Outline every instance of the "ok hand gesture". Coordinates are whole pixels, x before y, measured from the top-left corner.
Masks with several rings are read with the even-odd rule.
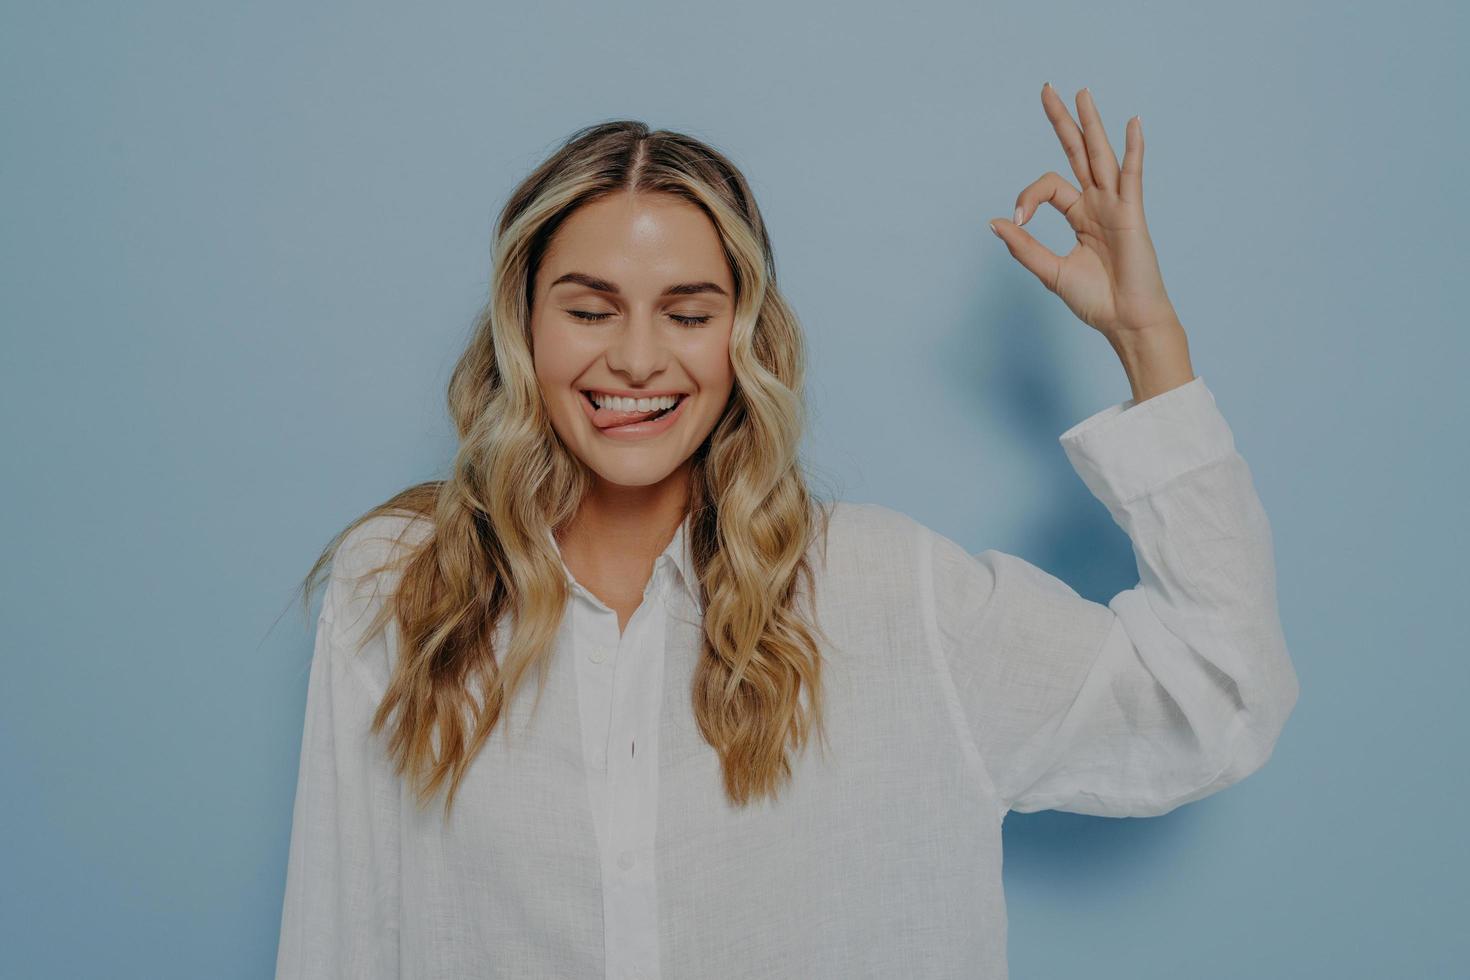
[[[1105,335],[1116,347],[1139,335],[1180,330],[1179,320],[1165,291],[1143,210],[1142,171],[1144,148],[1140,119],[1136,116],[1126,124],[1126,146],[1121,172],[1090,91],[1085,87],[1076,95],[1080,128],[1050,83],[1042,88],[1042,105],[1065,151],[1081,190],[1053,171],[1043,175],[1019,193],[1014,220],[995,218],[990,225],[1012,254],[1083,321]],[[1042,203],[1049,203],[1062,214],[1076,234],[1077,244],[1065,257],[1057,256],[1021,227]]]

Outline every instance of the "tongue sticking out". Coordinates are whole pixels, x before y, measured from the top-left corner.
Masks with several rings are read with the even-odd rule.
[[[597,408],[594,412],[592,418],[594,425],[601,429],[630,424],[651,419],[662,414],[666,410],[652,410],[645,412],[628,412]]]

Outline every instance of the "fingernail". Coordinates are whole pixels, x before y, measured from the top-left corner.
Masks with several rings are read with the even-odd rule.
[[[1023,214],[1022,209],[1019,205],[1015,211],[1013,221],[1018,225],[1023,224]]]
[[[995,224],[994,221],[989,222],[989,226],[994,233],[995,233],[997,237],[1000,237],[1000,233]]]

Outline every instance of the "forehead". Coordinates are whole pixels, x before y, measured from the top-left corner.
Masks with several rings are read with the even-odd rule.
[[[615,282],[624,291],[661,291],[670,281],[695,278],[713,280],[730,290],[733,285],[724,250],[712,221],[700,208],[673,195],[621,192],[581,206],[563,221],[552,239],[541,263],[540,278],[546,284],[568,271],[582,272]]]

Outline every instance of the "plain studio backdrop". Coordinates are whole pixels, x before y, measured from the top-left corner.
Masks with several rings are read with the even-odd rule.
[[[969,547],[1018,553],[1101,602],[1138,580],[1128,541],[1067,465],[1056,436],[1130,392],[1113,350],[1016,262],[985,225],[1047,169],[1073,178],[1039,100],[1046,80],[1068,101],[1090,85],[1119,159],[1127,117],[1143,116],[1145,208],[1168,290],[1190,337],[1192,359],[1231,424],[1273,524],[1283,622],[1303,696],[1267,767],[1231,790],[1150,820],[1011,813],[1005,824],[1011,970],[1016,978],[1440,977],[1466,963],[1466,525],[1465,262],[1465,5],[1064,3],[794,4],[757,0],[733,5],[8,3],[0,17],[0,248],[3,683],[0,687],[0,976],[15,977],[261,978],[273,969],[312,636],[290,592],[332,533],[398,488],[442,474],[453,445],[442,392],[488,286],[491,221],[513,183],[577,126],[621,116],[692,133],[727,151],[751,178],[773,233],[780,279],[811,340],[809,467],[847,499],[892,505]],[[1028,227],[1054,250],[1072,246],[1063,219],[1045,206]]]

